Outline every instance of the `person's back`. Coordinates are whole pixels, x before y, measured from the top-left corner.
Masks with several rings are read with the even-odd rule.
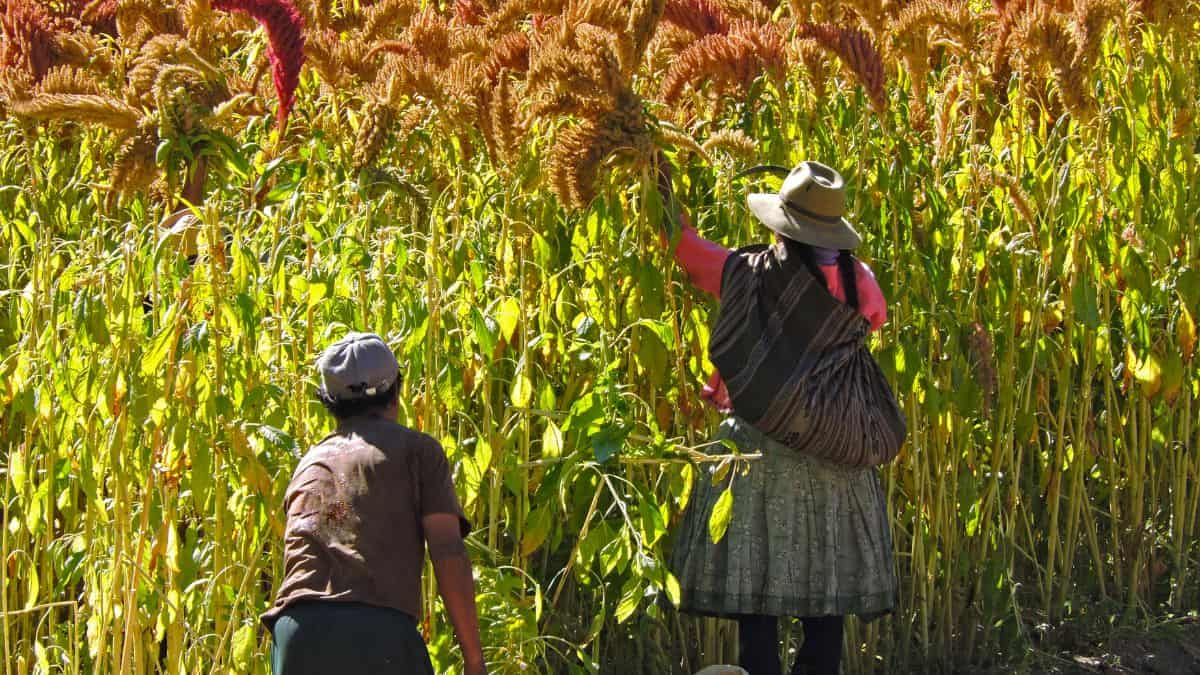
[[[720,311],[710,333],[709,359],[715,367],[704,396],[727,417],[713,436],[760,457],[722,480],[695,479],[675,543],[671,565],[680,585],[680,611],[737,619],[740,666],[753,675],[780,675],[779,617],[800,617],[805,637],[789,672],[838,674],[844,643],[844,616],[853,614],[868,622],[893,610],[898,597],[889,524],[881,482],[874,464],[889,460],[905,432],[903,418],[881,372],[864,344],[865,335],[886,321],[886,303],[871,271],[850,253],[862,240],[844,215],[844,180],[831,166],[803,161],[795,169],[774,171],[785,178],[778,194],[751,193],[746,202],[756,218],[775,234],[775,243],[731,250],[701,238],[679,210],[679,239],[662,238],[695,285],[720,299]],[[733,498],[724,535],[714,538],[709,525],[718,503],[727,495]],[[672,204],[669,173],[663,172],[664,204]]]
[[[305,455],[293,476],[285,501],[289,521],[285,535],[286,573],[276,603],[277,608],[300,600],[352,601],[393,608],[420,617],[420,578],[426,552],[420,518],[432,513],[460,514],[445,455],[435,439],[380,417],[361,416],[347,420]],[[467,522],[462,518],[462,534],[468,533]]]
[[[469,561],[462,539],[470,530],[453,489],[448,462],[440,445],[432,437],[398,424],[398,364],[378,336],[352,334],[322,355],[322,401],[339,422],[336,430],[307,452],[296,469],[286,493],[285,574],[274,605],[262,618],[274,636],[273,665],[276,675],[297,675],[337,670],[343,673],[433,673],[428,654],[415,626],[422,612],[420,587],[427,543],[446,607],[461,642],[469,673],[483,673]]]

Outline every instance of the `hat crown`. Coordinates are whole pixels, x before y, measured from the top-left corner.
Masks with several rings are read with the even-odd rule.
[[[836,170],[819,162],[805,161],[796,166],[785,179],[780,189],[780,197],[784,204],[809,215],[813,215],[823,218],[839,218],[844,215],[845,205],[844,179]]]
[[[352,332],[325,350],[318,359],[318,367],[321,373],[322,385],[327,394],[336,399],[346,400],[371,396],[386,390],[395,382],[399,372],[399,365],[392,351],[377,334]]]

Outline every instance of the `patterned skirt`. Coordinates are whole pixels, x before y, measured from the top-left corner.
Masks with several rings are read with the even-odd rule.
[[[800,454],[772,440],[741,419],[731,417],[722,423],[716,438],[733,440],[743,452],[761,451],[764,458],[737,466],[715,487],[708,471],[698,473],[674,548],[673,568],[681,587],[681,611],[718,616],[749,614],[798,617],[854,614],[867,621],[888,613],[895,607],[898,595],[891,536],[877,468],[850,468]],[[732,516],[724,537],[714,545],[709,538],[709,518],[716,501],[731,479],[733,492]]]

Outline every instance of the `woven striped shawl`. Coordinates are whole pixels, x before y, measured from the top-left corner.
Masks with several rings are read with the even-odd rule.
[[[709,355],[727,385],[735,413],[774,440],[801,452],[845,465],[864,466],[884,464],[895,458],[906,436],[906,422],[884,374],[865,345],[870,325],[860,313],[831,295],[821,282],[798,260],[788,258],[784,246],[757,245],[740,249],[726,260],[722,278],[720,312],[710,340]]]

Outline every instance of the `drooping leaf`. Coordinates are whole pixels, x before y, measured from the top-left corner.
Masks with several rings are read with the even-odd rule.
[[[533,389],[532,383],[528,375],[522,369],[514,377],[511,393],[511,401],[512,405],[518,408],[528,408],[532,397]]]
[[[733,506],[733,498],[732,485],[722,492],[714,506],[709,518],[708,529],[711,543],[718,543],[724,536],[731,521]]]
[[[561,456],[563,449],[563,436],[562,432],[552,420],[548,420],[542,438],[542,458],[552,458]]]
[[[590,439],[596,461],[606,463],[619,452],[622,444],[627,434],[613,424],[606,424],[598,431],[592,435]]]
[[[249,426],[252,430],[272,447],[295,454],[299,453],[299,446],[294,438],[282,430],[272,426],[264,424],[257,424]]]
[[[542,546],[549,534],[553,523],[553,517],[550,509],[554,502],[544,502],[534,509],[530,514],[526,522],[525,529],[520,544],[520,555],[528,556]]]
[[[521,308],[519,303],[516,298],[510,297],[506,297],[499,305],[496,310],[496,320],[498,324],[500,336],[507,342],[511,343],[512,341],[521,316]]]
[[[615,617],[618,623],[623,623],[630,618],[637,609],[643,595],[642,591],[643,589],[641,581],[635,576],[631,576],[622,587],[621,594],[615,613]]]

